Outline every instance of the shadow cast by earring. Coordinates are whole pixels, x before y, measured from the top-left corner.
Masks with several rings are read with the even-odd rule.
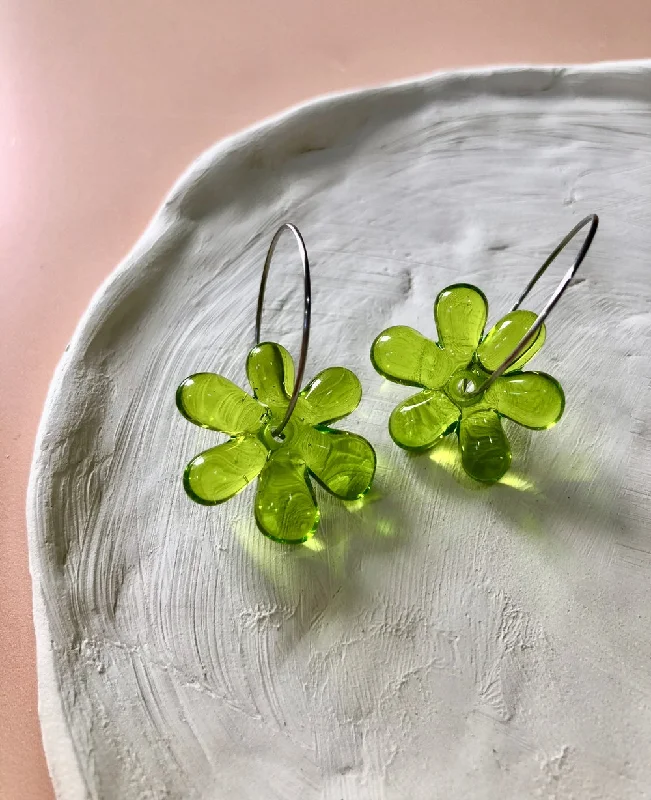
[[[348,608],[354,613],[369,588],[364,585],[362,565],[363,560],[375,556],[380,557],[393,552],[404,544],[406,510],[399,506],[387,491],[381,479],[376,479],[372,489],[361,498],[351,501],[342,501],[317,488],[321,519],[318,531],[314,537],[299,545],[281,545],[266,538],[255,529],[255,523],[236,525],[236,534],[242,550],[242,556],[248,563],[247,571],[256,578],[248,589],[252,601],[284,609],[283,615],[293,621],[286,632],[294,647],[331,611],[336,611],[338,620],[345,616]]]
[[[478,502],[489,503],[496,513],[523,533],[534,536],[562,535],[562,531],[584,531],[586,537],[594,541],[595,537],[612,543],[629,534],[628,505],[622,497],[620,481],[600,464],[590,462],[585,454],[552,451],[547,444],[529,431],[519,428],[508,433],[515,452],[515,465],[496,484],[482,484],[469,477],[463,469],[456,436],[450,435],[425,454],[407,456],[412,461],[416,476],[426,487],[436,485],[438,491],[444,491],[466,501],[474,494]],[[517,468],[517,453],[535,449],[536,457],[526,472]]]

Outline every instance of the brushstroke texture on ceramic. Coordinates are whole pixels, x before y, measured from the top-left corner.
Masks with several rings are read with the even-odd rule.
[[[448,75],[317,101],[214,147],[183,176],[131,254],[95,296],[55,374],[37,440],[28,503],[42,721],[48,760],[59,798],[303,798],[350,799],[579,797],[640,798],[651,785],[651,451],[650,378],[651,282],[651,73],[648,63],[562,69],[513,69]],[[379,455],[373,492],[346,505],[317,488],[323,523],[315,539],[292,550],[257,534],[251,512],[254,486],[217,509],[191,503],[182,487],[179,468],[216,436],[186,423],[174,407],[174,388],[192,371],[216,372],[244,386],[243,354],[251,347],[258,281],[270,235],[287,218],[299,224],[311,251],[314,307],[307,378],[336,362],[359,375],[365,395],[346,427],[372,441]],[[442,286],[459,282],[479,284],[491,299],[492,324],[508,309],[554,244],[579,218],[595,210],[603,218],[599,236],[578,278],[548,322],[546,347],[536,356],[536,369],[552,373],[565,388],[568,403],[562,423],[539,437],[506,421],[513,452],[512,470],[493,488],[465,480],[455,446],[415,458],[391,443],[386,420],[405,392],[376,375],[367,354],[377,332],[396,323],[430,330],[433,299]],[[297,355],[302,307],[301,280],[290,243],[279,247],[266,319],[267,334]],[[531,300],[535,310],[560,277],[561,264]]]

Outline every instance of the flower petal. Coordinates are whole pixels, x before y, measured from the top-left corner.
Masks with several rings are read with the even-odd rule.
[[[509,444],[503,430],[499,416],[494,410],[481,410],[462,418],[459,429],[459,440],[461,449],[463,466],[466,472],[475,480],[492,483],[498,481],[507,471],[511,462],[511,454]]]
[[[185,379],[177,389],[176,398],[177,406],[182,415],[192,422],[203,427],[233,435],[256,431],[262,426],[266,411],[257,401],[229,380],[219,375],[208,373],[198,373]]]
[[[562,415],[565,403],[564,393],[559,383],[553,378],[545,373],[531,372],[525,372],[517,374],[502,376],[486,391],[485,400],[501,414],[526,427],[542,430],[551,427],[557,423]]]
[[[470,363],[483,333],[488,313],[488,303],[484,294],[478,288],[465,284],[457,284],[448,287],[439,294],[435,302],[434,315],[439,337],[439,343],[452,358],[456,369]]]
[[[288,448],[283,447],[273,453],[262,472],[259,480],[255,503],[255,517],[260,530],[273,540],[286,543],[302,543],[313,535],[318,525],[320,515],[316,504],[313,490],[307,475],[307,468],[303,460],[299,458]]]
[[[248,378],[256,399],[272,410],[276,414],[284,414],[294,387],[294,367],[292,357],[285,348],[278,344],[270,342],[264,342],[254,347],[248,354],[246,368]]]
[[[442,391],[430,390],[425,390],[409,398],[396,407],[392,413],[389,422],[389,431],[392,438],[399,446],[407,450],[422,451],[428,449],[456,423],[460,416],[460,411]]]
[[[347,432],[325,428],[305,428],[297,439],[292,441],[292,447],[296,447],[311,473],[324,488],[332,494],[344,500],[351,500],[359,498],[367,492],[373,480],[376,464],[375,452],[369,442],[361,436]]]
[[[477,356],[482,366],[490,372],[495,371],[513,351],[524,336],[530,329],[538,316],[533,312],[521,310],[516,310],[503,317],[489,332],[477,350]],[[546,333],[544,324],[537,335],[517,361],[508,368],[507,374],[521,368],[525,364],[536,354],[544,344]]]
[[[434,389],[442,386],[455,369],[449,355],[432,341],[409,326],[394,326],[382,332],[374,341],[371,350],[371,360],[376,370],[384,377],[394,382]]]
[[[239,492],[259,474],[267,459],[268,451],[255,435],[245,434],[203,452],[194,458],[187,466],[184,473],[184,487],[189,496],[198,503],[212,505],[224,502]]]
[[[323,371],[314,378],[301,393],[297,405],[296,412],[299,417],[309,424],[328,423],[338,420],[352,413],[357,407],[361,399],[362,393],[361,385],[354,373],[344,367],[333,367]]]

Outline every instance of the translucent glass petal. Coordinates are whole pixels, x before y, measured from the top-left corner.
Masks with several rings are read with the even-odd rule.
[[[277,541],[287,543],[302,543],[313,535],[319,523],[319,513],[312,488],[307,475],[307,466],[290,448],[282,448],[273,453],[260,475],[255,503],[255,515],[258,526],[264,534]]]
[[[278,344],[270,342],[265,342],[253,348],[248,355],[246,367],[248,379],[257,399],[276,414],[283,414],[286,409],[294,387],[294,366],[291,356],[285,348]]]
[[[197,502],[208,505],[212,505],[224,502],[239,492],[259,474],[267,459],[268,451],[258,438],[250,434],[245,434],[201,453],[188,464],[184,473],[184,486],[189,496]]]
[[[185,379],[177,389],[176,401],[179,411],[190,421],[203,427],[233,435],[248,432],[255,432],[261,427],[266,411],[257,401],[229,380],[219,375],[208,373],[198,373]]]
[[[314,378],[300,394],[296,409],[297,416],[309,424],[328,423],[338,420],[352,413],[357,407],[361,399],[362,393],[361,385],[354,373],[344,367],[333,367],[323,371]]]
[[[360,497],[368,491],[374,476],[376,463],[375,453],[368,441],[359,435],[327,428],[306,428],[292,441],[291,446],[297,449],[310,471],[324,488],[341,499],[352,500]]]
[[[389,422],[389,432],[396,444],[405,449],[419,451],[425,450],[433,446],[439,437],[445,434],[449,429],[460,418],[460,411],[442,391],[432,390],[425,390],[409,398],[396,407],[392,413]]]
[[[483,410],[462,418],[459,428],[459,437],[463,467],[468,474],[476,480],[490,483],[499,480],[509,468],[511,461],[511,454],[509,444],[503,430],[499,416],[495,411]]]
[[[565,402],[564,393],[559,383],[546,373],[524,372],[498,378],[485,394],[485,399],[489,404],[503,415],[524,426],[534,429],[546,429],[556,424],[562,415]]]
[[[435,344],[412,328],[405,326],[396,326],[383,331],[374,341],[371,350],[371,360],[376,370],[387,379],[403,384],[431,388],[438,388],[444,384],[454,370],[454,366],[449,355]]]
[[[434,308],[435,320],[439,337],[439,343],[453,359],[455,368],[463,367],[470,363],[483,333],[487,318],[488,303],[483,293],[475,287],[464,284],[456,284],[446,288],[437,297]]]
[[[537,319],[537,315],[533,312],[521,310],[517,310],[504,316],[489,332],[478,348],[477,355],[482,366],[490,372],[498,368],[501,364],[513,351]],[[530,360],[544,344],[546,332],[543,324],[538,334],[528,348],[512,366],[506,372],[512,372],[520,368]]]

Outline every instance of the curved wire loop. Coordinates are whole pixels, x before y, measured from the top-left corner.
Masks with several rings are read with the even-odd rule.
[[[309,261],[305,243],[301,234],[297,227],[290,223],[283,223],[277,230],[272,239],[266,256],[261,279],[258,298],[255,327],[255,344],[260,345],[260,334],[267,278],[270,266],[278,241],[285,231],[292,233],[297,242],[303,268],[304,284],[304,300],[303,329],[301,347],[293,392],[285,416],[280,425],[273,433],[274,437],[279,437],[289,421],[295,408],[301,390],[309,344],[311,317],[311,285]]]
[[[585,258],[596,234],[599,222],[598,215],[590,214],[581,220],[561,241],[548,257],[535,274],[510,312],[517,310],[547,269],[575,236],[584,228],[589,225],[589,230],[576,258],[561,280],[551,297],[546,304],[531,327],[511,353],[478,389],[473,394],[485,391],[495,381],[522,355],[537,335],[549,314],[559,301],[574,276]]]

